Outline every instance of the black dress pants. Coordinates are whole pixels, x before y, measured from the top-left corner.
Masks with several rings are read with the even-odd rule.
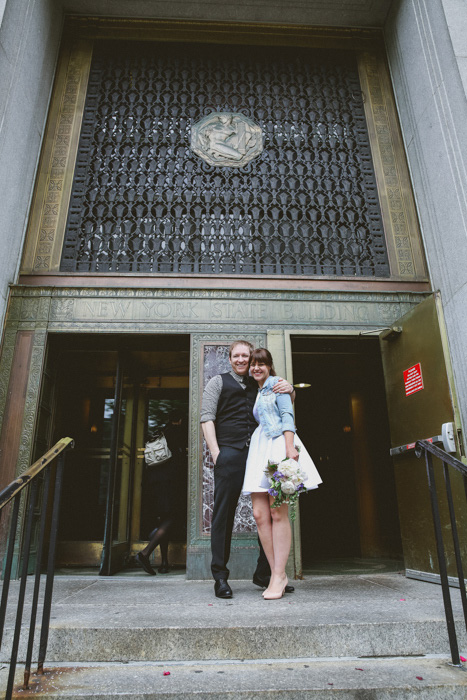
[[[243,449],[222,446],[214,470],[214,502],[211,529],[211,541],[212,557],[211,569],[214,580],[229,578],[229,572],[227,565],[230,557],[231,541],[236,508],[240,496],[244,478],[246,462],[249,449],[246,445]],[[257,573],[263,577],[270,575],[270,567],[260,544],[260,555],[258,559]]]
[[[232,532],[236,508],[242,489],[248,452],[247,446],[241,449],[223,446],[218,456],[214,471],[214,502],[211,529],[211,539],[212,559],[211,568],[214,579],[228,579],[229,573],[227,566],[230,554]]]
[[[259,555],[257,561],[257,566],[255,571],[255,575],[262,579],[268,579],[271,575],[271,569],[263,548],[259,536],[258,538],[258,542],[260,550]]]

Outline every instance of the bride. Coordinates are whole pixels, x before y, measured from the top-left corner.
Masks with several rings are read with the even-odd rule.
[[[271,389],[277,381],[270,352],[264,348],[258,348],[252,352],[250,363],[250,373],[258,383],[259,389],[254,409],[254,415],[259,424],[252,436],[248,455],[242,492],[251,495],[253,511],[260,539],[271,569],[270,584],[262,596],[267,600],[278,599],[282,597],[288,581],[285,569],[291,546],[291,528],[288,515],[288,505],[284,503],[279,507],[271,508],[274,498],[268,491],[269,483],[265,471],[269,461],[278,463],[287,458],[298,461],[300,470],[306,474],[305,487],[308,490],[316,488],[322,481],[310,456],[296,433],[291,399],[289,394],[275,394]]]

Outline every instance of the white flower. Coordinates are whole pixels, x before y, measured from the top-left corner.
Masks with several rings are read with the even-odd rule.
[[[302,471],[301,470],[297,470],[296,474],[292,477],[292,479],[297,485],[304,482],[308,479],[307,475]]]
[[[285,474],[285,470],[290,471],[290,473],[292,473],[296,472],[298,466],[296,460],[288,458],[288,459],[283,460],[278,466],[280,467],[280,471]]]
[[[282,483],[281,486],[282,492],[286,494],[292,494],[295,492],[296,488],[293,482],[289,480]]]

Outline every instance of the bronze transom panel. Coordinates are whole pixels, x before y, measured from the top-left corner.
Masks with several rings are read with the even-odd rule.
[[[63,272],[100,272],[301,275],[389,277],[390,271],[356,61],[353,52],[283,48],[108,42],[95,45],[81,132],[61,264]],[[242,167],[210,166],[190,149],[192,126],[214,111],[243,114],[261,127],[264,148],[256,158]]]

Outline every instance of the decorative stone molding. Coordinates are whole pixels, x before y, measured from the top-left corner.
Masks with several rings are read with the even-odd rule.
[[[359,67],[362,90],[365,97],[365,109],[376,176],[391,265],[392,276],[405,280],[426,276],[426,268],[412,190],[407,168],[404,149],[392,95],[392,89],[383,57],[374,52],[366,52],[361,54]]]
[[[43,273],[58,270],[61,254],[69,198],[74,172],[74,168],[92,51],[92,45],[87,40],[79,39],[74,40],[68,36],[69,46],[62,52],[49,117],[45,144],[43,149],[28,230],[22,268],[26,272]]]

